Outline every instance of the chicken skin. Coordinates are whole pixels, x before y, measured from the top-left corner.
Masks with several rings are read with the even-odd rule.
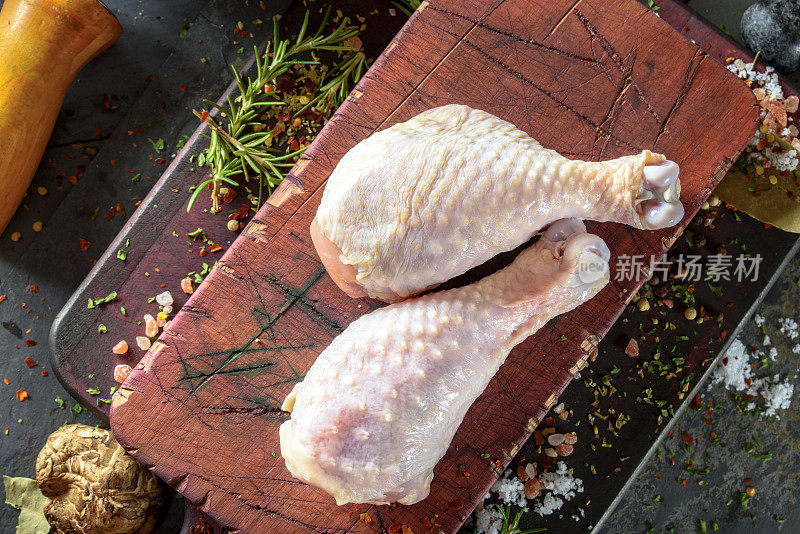
[[[376,310],[351,323],[319,356],[302,381],[297,384],[282,405],[292,416],[280,426],[281,453],[292,475],[331,494],[338,503],[415,503],[427,497],[434,467],[446,451],[468,409],[486,387],[513,347],[558,315],[571,310],[595,295],[608,281],[609,250],[599,237],[587,233],[581,220],[571,219],[555,222],[534,245],[521,253],[511,265],[473,284],[412,299]]]
[[[342,158],[330,176],[311,229],[314,245],[333,280],[352,297],[368,296],[391,302],[412,296],[459,275],[502,252],[516,248],[553,221],[572,217],[601,221],[614,221],[642,229],[655,229],[672,226],[681,220],[685,212],[679,200],[678,165],[650,151],[601,162],[573,161],[546,148],[510,123],[483,111],[460,105],[445,105],[374,134],[356,145]]]

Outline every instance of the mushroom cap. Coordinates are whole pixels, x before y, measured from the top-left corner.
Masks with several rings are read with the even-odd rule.
[[[158,511],[167,496],[164,486],[150,471],[125,452],[109,431],[81,424],[71,424],[60,428],[51,434],[38,456],[36,463],[37,481],[44,495],[50,499],[44,506],[44,513],[52,528],[52,533],[109,534],[149,534],[158,520]]]

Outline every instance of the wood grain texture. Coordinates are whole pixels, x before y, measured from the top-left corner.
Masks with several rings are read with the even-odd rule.
[[[386,530],[391,524],[407,524],[416,532],[456,530],[497,476],[480,454],[508,462],[621,311],[639,282],[613,282],[589,303],[557,319],[515,349],[482,396],[475,402],[437,470],[429,498],[415,506],[337,507],[329,496],[291,478],[280,459],[277,429],[286,416],[279,408],[281,401],[331,339],[351,321],[379,304],[373,301],[349,299],[335,287],[316,257],[307,232],[327,177],[346,150],[372,132],[407,119],[428,108],[452,101],[482,108],[516,124],[547,146],[572,157],[591,159],[610,158],[648,148],[663,153],[680,164],[688,221],[754,132],[757,114],[751,92],[718,64],[633,0],[528,2],[509,1],[424,4],[364,78],[276,194],[280,201],[267,203],[132,374],[113,402],[111,424],[117,438],[142,462],[227,527],[244,532],[338,532]],[[589,227],[607,241],[615,257],[621,254],[663,254],[681,229],[644,233],[608,223]],[[472,476],[458,474],[461,463]],[[726,103],[723,108],[710,106],[709,101]],[[369,513],[369,524],[358,513]]]

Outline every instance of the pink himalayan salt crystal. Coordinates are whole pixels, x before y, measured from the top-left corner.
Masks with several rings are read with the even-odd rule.
[[[131,366],[126,364],[118,364],[114,369],[114,378],[118,383],[122,383],[128,376],[132,370]]]
[[[189,278],[185,278],[181,280],[181,288],[185,294],[192,294],[194,290],[193,287],[192,282]]]
[[[115,354],[120,355],[125,354],[128,350],[128,345],[126,341],[125,340],[121,340],[113,347],[112,352]]]
[[[139,348],[143,350],[145,350],[149,349],[151,345],[151,340],[147,337],[141,336],[137,336],[136,338],[136,342]]]
[[[145,335],[150,338],[155,337],[158,333],[158,325],[155,319],[149,314],[144,315],[145,323]]]

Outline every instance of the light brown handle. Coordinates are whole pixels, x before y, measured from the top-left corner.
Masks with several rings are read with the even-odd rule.
[[[42,157],[68,87],[82,67],[113,43],[123,30],[116,18],[97,0],[5,0],[0,13],[0,232],[4,231],[9,221],[20,203]]]

